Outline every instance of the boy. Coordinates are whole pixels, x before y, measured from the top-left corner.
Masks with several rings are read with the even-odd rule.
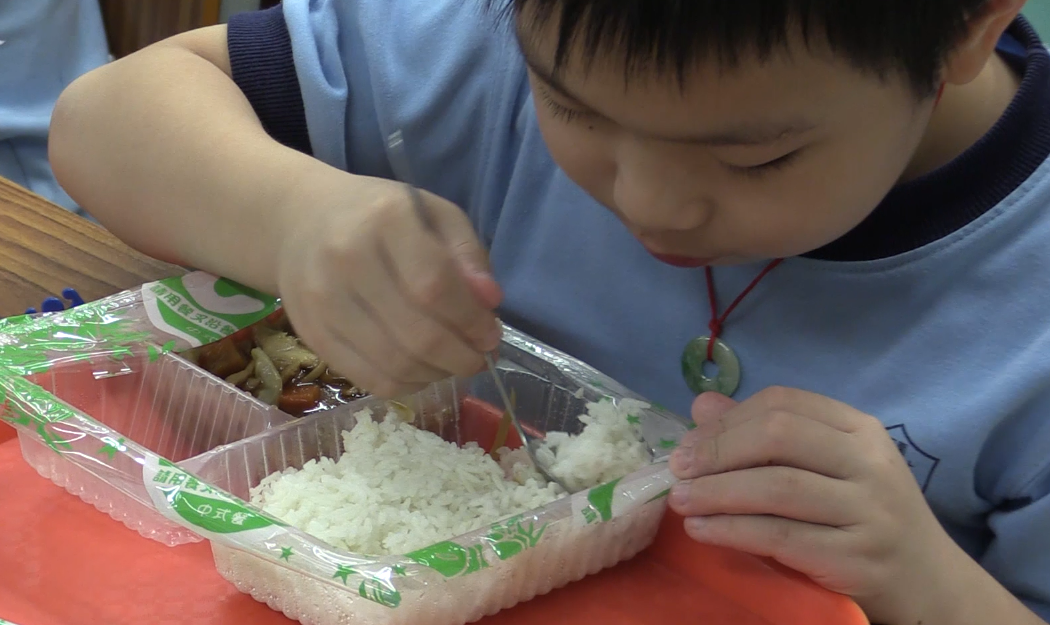
[[[1023,0],[694,1],[650,0],[420,0],[301,1],[173,39],[87,76],[64,93],[53,119],[52,161],[65,188],[116,233],[152,255],[205,269],[281,295],[298,332],[339,370],[378,394],[393,395],[447,375],[476,373],[499,338],[495,307],[503,319],[591,363],[652,399],[691,415],[698,424],[671,461],[680,482],[670,498],[694,539],[770,556],[857,600],[874,622],[896,625],[986,623],[1043,624],[1050,615],[1050,300],[1043,285],[1050,262],[1050,56],[1020,14]],[[430,233],[395,176],[386,142],[399,129],[438,236]]]

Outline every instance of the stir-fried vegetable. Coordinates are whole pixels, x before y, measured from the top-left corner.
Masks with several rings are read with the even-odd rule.
[[[310,351],[303,347],[298,338],[268,326],[263,325],[254,327],[253,337],[257,346],[270,357],[273,363],[282,373],[283,378],[286,371],[296,373],[302,369],[313,369],[320,361],[318,357]]]
[[[255,373],[260,382],[260,388],[256,395],[261,401],[272,405],[276,405],[282,391],[284,384],[282,377],[275,364],[264,350],[258,347],[251,350],[252,359],[255,365]]]
[[[250,360],[240,351],[232,341],[224,340],[201,349],[197,364],[219,377],[226,378],[233,375],[249,366]]]
[[[291,414],[301,414],[315,407],[321,400],[321,387],[316,384],[302,384],[285,388],[281,394],[278,403],[280,409]]]
[[[511,415],[511,410],[516,410],[516,393],[514,388],[510,388],[510,398],[511,405],[503,413],[493,442],[490,448],[489,453],[492,457],[498,460],[499,452],[505,445],[511,429],[513,417]]]
[[[185,352],[183,356],[211,373],[252,394],[259,399],[295,416],[328,408],[367,395],[348,380],[331,371],[326,363],[304,345],[296,335],[281,312],[262,322],[215,343]]]

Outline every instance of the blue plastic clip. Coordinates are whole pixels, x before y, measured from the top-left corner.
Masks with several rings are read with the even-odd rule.
[[[42,313],[55,313],[65,310],[65,305],[58,297],[49,297],[42,302],[41,309]]]
[[[40,310],[44,313],[54,313],[63,311],[67,308],[64,302],[60,299],[56,297],[49,297],[43,301]],[[65,288],[62,292],[62,297],[68,300],[69,304],[68,308],[73,308],[85,304],[84,300],[74,288]],[[27,315],[37,314],[37,308],[29,308],[25,311]]]
[[[83,299],[75,289],[66,287],[62,292],[63,297],[71,302],[70,308],[78,307],[86,302]]]

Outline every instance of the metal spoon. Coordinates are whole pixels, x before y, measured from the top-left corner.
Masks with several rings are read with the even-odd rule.
[[[441,235],[419,190],[415,185],[405,150],[403,136],[400,129],[390,134],[387,140],[388,153],[394,173],[408,188],[416,214],[429,232],[441,240]],[[497,391],[505,407],[504,419],[509,418],[536,470],[548,481],[557,484],[567,492],[572,492],[563,482],[552,475],[537,458],[534,447],[534,442],[538,438],[528,434],[521,425],[516,415],[513,404],[497,368],[495,360],[487,351],[484,355],[489,370],[494,380]]]

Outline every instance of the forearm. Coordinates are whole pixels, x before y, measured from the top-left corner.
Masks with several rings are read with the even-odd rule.
[[[298,183],[326,165],[277,143],[265,133],[251,106],[230,77],[224,27],[187,34],[151,47],[79,78],[60,98],[52,120],[50,155],[58,179],[74,199],[123,240],[152,256],[214,272],[270,292],[276,292],[274,260]]]
[[[1030,610],[977,563],[960,549],[956,548],[950,559],[942,562],[940,579],[930,580],[915,588],[917,609],[912,616],[887,625],[987,625],[993,623],[1001,623],[1013,625],[1048,625],[1045,621]]]

